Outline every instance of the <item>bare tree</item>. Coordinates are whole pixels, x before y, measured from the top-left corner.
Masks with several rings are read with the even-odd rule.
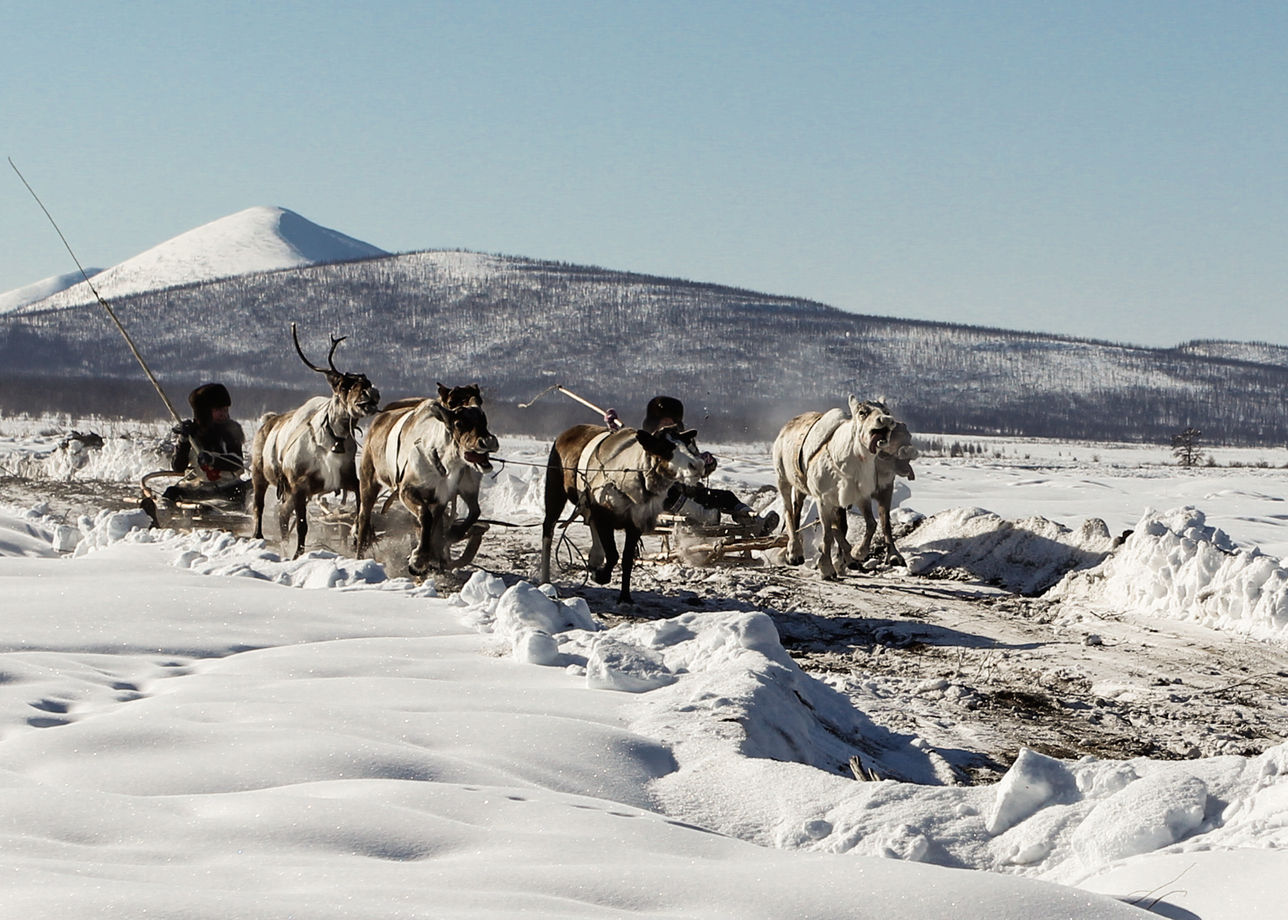
[[[1201,431],[1191,425],[1172,438],[1172,451],[1181,467],[1189,468],[1199,465],[1203,460],[1201,445]]]

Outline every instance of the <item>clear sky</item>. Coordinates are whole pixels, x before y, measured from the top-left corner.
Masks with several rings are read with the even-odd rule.
[[[39,2],[0,0],[0,155],[11,157],[37,190],[86,265],[108,267],[186,230],[253,205],[277,205],[390,251],[463,248],[618,268],[812,298],[849,311],[1070,334],[1148,345],[1222,337],[1288,343],[1288,2],[807,2],[600,0],[596,2]],[[60,242],[7,164],[0,180],[0,293],[74,268]]]

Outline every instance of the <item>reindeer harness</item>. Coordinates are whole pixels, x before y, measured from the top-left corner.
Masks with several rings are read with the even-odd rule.
[[[615,432],[606,430],[592,438],[583,448],[578,459],[576,475],[583,485],[583,503],[599,504],[618,513],[625,513],[631,506],[644,504],[666,478],[658,471],[658,464],[645,452],[648,467],[644,469],[611,468],[610,463],[639,445],[633,436],[634,429],[625,429]],[[604,442],[614,435],[619,436],[617,443],[608,446],[608,453],[601,455]]]

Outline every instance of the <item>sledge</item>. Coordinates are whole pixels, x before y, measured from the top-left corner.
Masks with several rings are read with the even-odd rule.
[[[249,480],[239,479],[234,486],[217,489],[192,477],[188,471],[157,470],[146,474],[141,478],[141,494],[139,505],[148,515],[154,527],[160,527],[159,505],[169,510],[194,515],[246,515],[245,498],[250,485]],[[156,481],[164,479],[175,480],[172,484],[158,492],[159,485]]]
[[[787,534],[759,534],[759,525],[754,523],[742,524],[730,521],[717,524],[704,524],[676,514],[662,513],[657,520],[657,525],[652,532],[661,538],[661,547],[658,553],[645,555],[641,561],[660,564],[677,562],[700,567],[718,565],[751,565],[760,562],[752,554],[787,546]]]

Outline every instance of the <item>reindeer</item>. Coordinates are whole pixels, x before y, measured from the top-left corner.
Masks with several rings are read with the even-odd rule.
[[[834,543],[838,550],[838,562],[843,569],[853,561],[846,537],[847,509],[855,503],[868,503],[877,492],[877,454],[891,452],[891,434],[898,422],[880,402],[860,402],[853,394],[849,398],[850,416],[838,408],[824,413],[808,412],[787,421],[773,444],[773,457],[789,540],[786,552],[788,564],[799,565],[804,559],[799,527],[804,498],[811,495],[817,503],[823,543],[817,565],[824,580],[837,578],[837,570],[832,558]]]
[[[547,465],[540,578],[549,583],[554,528],[567,502],[572,501],[591,530],[592,548],[587,564],[596,583],[607,584],[619,557],[614,540],[614,530],[626,531],[622,553],[622,583],[618,604],[631,604],[630,579],[641,533],[653,529],[668,492],[676,481],[694,485],[704,473],[706,464],[697,447],[695,430],[681,431],[676,425],[663,428],[654,433],[627,428],[612,432],[602,426],[578,425],[560,434],[552,446]]]
[[[884,565],[906,566],[906,562],[894,542],[890,517],[893,503],[894,486],[896,477],[914,480],[915,474],[910,461],[917,458],[919,452],[912,445],[910,433],[905,423],[897,422],[893,427],[886,447],[877,453],[875,474],[876,488],[871,501],[860,501],[860,508],[865,524],[865,533],[861,546],[850,555],[855,562],[864,563],[873,557],[872,543],[878,524],[878,515],[885,543]],[[848,553],[847,544],[842,544],[842,549]],[[872,512],[874,503],[878,512]]]
[[[327,368],[316,367],[305,355],[299,342],[295,323],[290,324],[296,352],[307,367],[325,376],[333,395],[314,397],[292,412],[264,414],[253,442],[251,472],[253,489],[256,538],[263,538],[262,523],[265,493],[270,484],[276,487],[278,500],[285,506],[288,495],[296,521],[298,539],[294,557],[302,554],[307,533],[306,505],[311,497],[325,492],[358,490],[355,459],[357,446],[354,436],[357,422],[376,411],[381,395],[365,375],[338,371],[333,360],[337,347],[346,338],[332,335]],[[280,510],[285,531],[286,516]]]
[[[478,498],[482,474],[492,468],[488,455],[498,447],[497,439],[489,432],[478,385],[449,388],[439,383],[437,398],[402,399],[388,405],[371,421],[359,473],[359,509],[355,544],[359,556],[372,544],[371,514],[382,490],[390,490],[382,512],[397,498],[418,520],[418,542],[407,562],[412,575],[424,575],[431,565],[444,570],[466,564],[472,558],[482,534],[477,529],[459,560],[450,559],[450,545],[472,531],[480,513]],[[460,497],[467,505],[467,517],[455,522],[455,498]]]

